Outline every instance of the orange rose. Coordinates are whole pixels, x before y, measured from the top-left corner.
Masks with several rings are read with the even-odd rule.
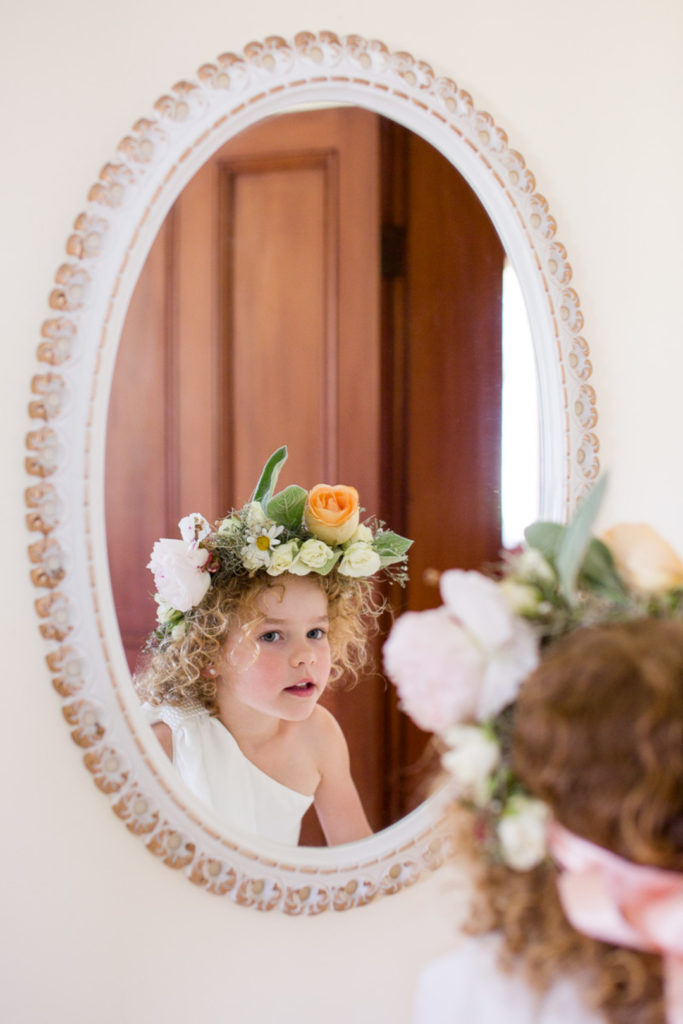
[[[341,544],[350,539],[357,529],[359,518],[359,497],[355,488],[350,486],[319,484],[310,491],[307,497],[304,518],[307,527],[315,537],[332,546]]]
[[[628,585],[638,590],[655,593],[677,588],[683,587],[683,563],[669,543],[662,538],[652,527],[646,524],[619,524],[606,531],[601,537],[613,555],[618,571]]]

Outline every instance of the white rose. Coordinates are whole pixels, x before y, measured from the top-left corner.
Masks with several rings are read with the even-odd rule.
[[[330,560],[333,555],[333,550],[324,542],[314,538],[310,538],[303,543],[296,557],[290,567],[290,571],[299,575],[305,575],[311,570],[316,570],[320,569]]]
[[[368,544],[372,543],[373,539],[373,533],[370,527],[364,524],[359,524],[356,530],[350,539],[344,546],[346,548],[350,547],[354,543],[362,541]]]
[[[492,773],[500,762],[501,753],[499,744],[484,728],[468,725],[457,725],[450,727],[442,737],[450,749],[442,756],[442,765],[453,777],[459,794],[480,806],[484,806],[489,796],[489,781]]]
[[[163,538],[155,543],[147,566],[153,572],[157,591],[161,601],[167,603],[175,610],[186,612],[200,603],[210,587],[211,575],[202,569],[210,555],[208,551],[181,540]]]
[[[267,573],[273,576],[277,576],[290,569],[297,553],[298,543],[295,539],[276,547],[272,553],[270,564],[267,569]]]
[[[522,796],[515,796],[510,799],[497,826],[497,830],[504,860],[514,870],[527,871],[539,864],[546,855],[547,845],[546,833],[550,815],[548,807],[542,802],[533,798]]]
[[[181,519],[178,525],[183,540],[188,543],[198,543],[211,533],[211,527],[207,520],[199,513],[193,513]]]
[[[339,574],[351,577],[367,577],[378,571],[382,565],[379,554],[366,542],[359,540],[349,546],[345,551],[338,568]]]

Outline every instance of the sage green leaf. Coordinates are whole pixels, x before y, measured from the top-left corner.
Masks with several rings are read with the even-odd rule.
[[[607,482],[607,476],[603,475],[578,506],[562,538],[561,546],[557,556],[557,568],[560,586],[565,596],[572,604],[575,600],[577,580],[591,540],[591,532],[599,511]]]
[[[628,596],[628,588],[618,572],[611,551],[601,540],[594,538],[590,542],[579,575],[579,585],[595,592],[617,603],[626,600]]]
[[[550,565],[557,569],[557,560],[567,528],[554,522],[539,521],[528,526],[524,532],[525,540],[529,546],[539,551]]]
[[[312,569],[312,571],[321,575],[327,575],[334,567],[342,555],[341,549],[337,549],[328,560],[328,561],[318,568]]]
[[[389,565],[404,558],[406,553],[414,541],[403,537],[391,531],[382,531],[375,536],[373,543],[373,547],[379,556],[382,567]]]
[[[297,485],[291,485],[274,496],[268,503],[266,509],[268,517],[291,532],[297,532],[301,526],[308,491]]]
[[[251,499],[253,501],[259,502],[265,507],[271,499],[281,469],[287,458],[288,453],[286,446],[282,446],[271,455],[265,465]]]

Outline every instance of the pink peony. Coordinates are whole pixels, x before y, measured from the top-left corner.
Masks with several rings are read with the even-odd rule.
[[[451,570],[443,574],[440,581],[441,593],[448,611],[466,630],[486,661],[476,706],[475,719],[483,721],[498,713],[516,698],[520,686],[526,677],[538,665],[538,645],[536,637],[530,625],[514,613],[503,586],[475,571]]]
[[[448,614],[444,607],[434,610],[404,613],[395,623],[384,647],[384,664],[388,675],[397,687],[403,709],[423,730],[439,732],[456,723],[472,718],[477,708],[482,678],[486,669],[485,659],[467,634]]]
[[[211,585],[211,575],[202,569],[209,557],[209,552],[183,540],[163,538],[155,543],[147,566],[153,573],[158,594],[161,600],[179,612],[186,612],[200,603]]]

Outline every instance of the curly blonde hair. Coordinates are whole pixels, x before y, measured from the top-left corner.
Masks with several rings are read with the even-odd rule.
[[[649,619],[577,631],[553,645],[540,666],[523,685],[516,708],[512,764],[528,789],[548,804],[555,818],[568,829],[632,862],[683,872],[683,621]],[[545,989],[559,972],[579,976],[586,1002],[615,1024],[664,1024],[661,958],[581,936],[566,922],[556,889],[556,868],[548,861],[525,873],[479,861],[477,882],[479,895],[470,924],[472,932],[501,929],[506,962],[521,960],[531,983]],[[472,823],[461,825],[469,833],[470,850],[474,851]]]
[[[260,599],[268,590],[286,587],[286,576],[274,578],[261,571],[250,577],[244,575],[224,576],[212,585],[201,604],[186,617],[187,631],[182,640],[159,647],[148,654],[133,679],[140,699],[154,705],[165,703],[178,704],[188,700],[198,701],[213,715],[217,715],[217,676],[206,671],[219,659],[230,630],[240,629],[249,637],[265,617],[259,606]],[[331,684],[343,678],[349,686],[356,682],[368,659],[369,639],[376,632],[378,620],[384,609],[384,605],[371,581],[340,576],[335,570],[324,576],[311,574],[306,577],[318,585],[327,598],[329,619],[329,640],[332,659]]]

